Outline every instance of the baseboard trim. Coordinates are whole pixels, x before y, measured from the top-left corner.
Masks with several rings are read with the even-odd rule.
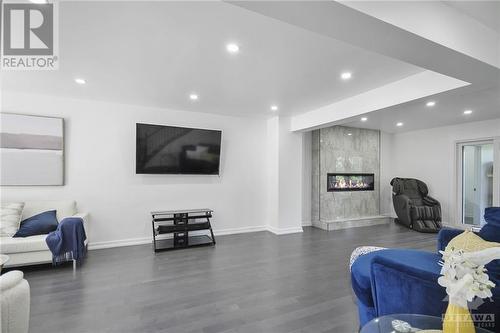
[[[267,228],[264,224],[263,226],[244,227],[238,228],[232,228],[226,229],[214,230],[214,232],[215,236],[219,236],[235,234],[247,233],[265,231],[267,230]]]
[[[302,227],[281,228],[276,228],[271,226],[267,226],[267,231],[277,235],[282,235],[296,233],[302,233],[303,231]]]
[[[147,237],[143,237],[145,238],[135,238],[119,240],[108,241],[98,242],[89,242],[88,249],[90,250],[94,250],[110,248],[119,247],[139,245],[147,244],[152,242],[152,239]]]
[[[308,227],[313,225],[312,222],[313,221],[302,221],[302,226],[304,227]]]
[[[119,247],[139,245],[148,244],[152,243],[152,237],[144,237],[142,238],[132,238],[128,239],[118,240],[99,242],[90,242],[88,246],[88,250],[94,250],[110,248]],[[237,234],[254,232],[267,231],[267,226],[251,226],[253,227],[230,228],[224,229],[214,230],[214,235],[219,236]]]

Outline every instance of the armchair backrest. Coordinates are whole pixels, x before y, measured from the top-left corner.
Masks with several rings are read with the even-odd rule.
[[[485,209],[484,216],[486,223],[480,230],[479,234],[484,240],[496,242],[500,242],[500,207],[489,207]]]
[[[490,207],[485,209],[484,219],[487,223],[483,226],[479,232],[480,237],[485,240],[500,243],[500,207]],[[495,260],[485,266],[489,275],[491,280],[498,285],[500,284],[500,260]]]
[[[409,178],[393,178],[390,183],[392,186],[394,195],[398,195],[403,194],[409,197],[413,201],[420,201],[428,195],[428,189],[427,185],[423,182],[417,179]]]

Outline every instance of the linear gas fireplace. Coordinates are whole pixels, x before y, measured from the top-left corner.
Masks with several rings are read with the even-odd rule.
[[[374,191],[374,173],[327,173],[327,192],[346,191]]]

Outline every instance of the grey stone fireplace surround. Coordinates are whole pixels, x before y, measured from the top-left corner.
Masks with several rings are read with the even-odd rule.
[[[389,218],[380,215],[380,132],[376,130],[363,129],[340,126],[334,126],[313,131],[312,136],[312,220],[313,226],[326,230],[332,230],[386,223],[390,222]],[[348,174],[363,175],[374,174],[373,190],[356,189],[351,191],[346,189],[332,191],[332,184],[329,192],[327,184],[328,174]]]

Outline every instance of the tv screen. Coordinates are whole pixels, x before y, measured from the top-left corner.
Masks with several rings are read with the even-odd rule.
[[[219,174],[221,144],[222,131],[217,130],[212,130],[167,126],[136,123],[136,174],[192,174],[215,175]]]

